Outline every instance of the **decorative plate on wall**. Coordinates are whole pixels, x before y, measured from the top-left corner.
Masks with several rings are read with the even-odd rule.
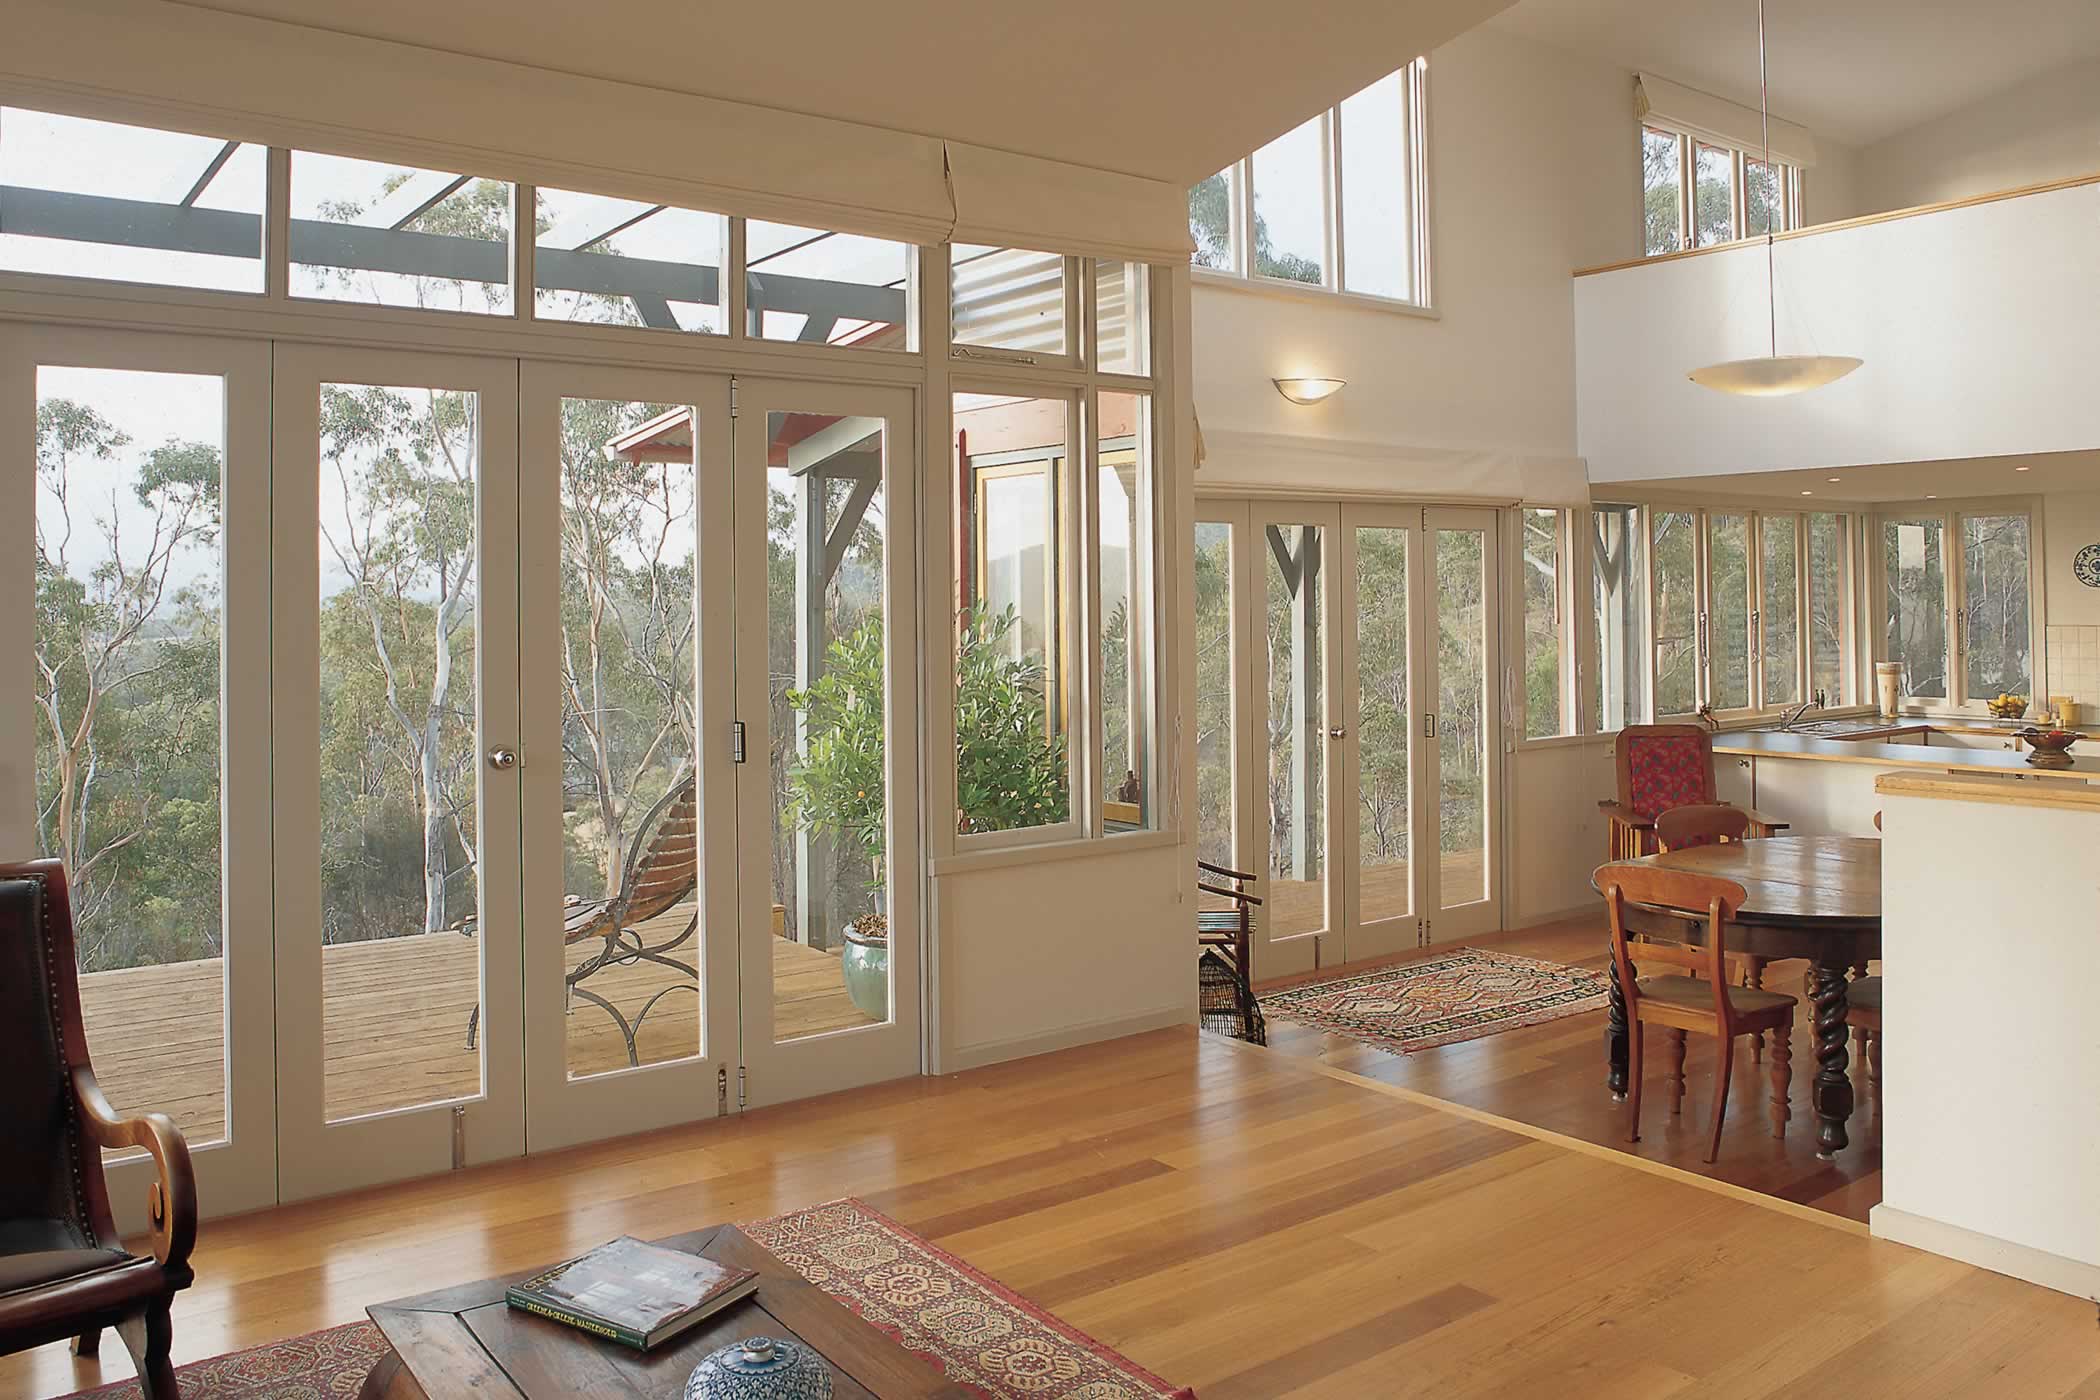
[[[2080,583],[2090,588],[2100,589],[2100,543],[2092,543],[2081,548],[2074,557],[2073,568],[2074,574]]]

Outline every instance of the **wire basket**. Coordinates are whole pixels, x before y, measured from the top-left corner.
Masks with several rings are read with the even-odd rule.
[[[1266,1045],[1265,1022],[1258,1004],[1250,989],[1229,961],[1215,949],[1205,949],[1198,960],[1199,1024],[1203,1030],[1260,1045]]]

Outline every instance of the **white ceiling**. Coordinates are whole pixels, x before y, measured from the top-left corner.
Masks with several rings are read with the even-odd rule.
[[[1188,185],[1209,175],[1321,109],[1490,17],[1510,0],[1359,0],[1278,8],[1271,0],[1049,0],[913,0],[711,4],[678,0],[360,0],[188,0],[204,8],[888,128]]]
[[[1848,467],[1648,480],[1624,484],[1627,490],[1642,495],[1681,495],[1688,499],[1734,498],[1797,499],[1805,509],[1820,503],[1839,504],[1887,501],[1915,501],[1930,495],[1949,500],[1967,497],[1995,497],[2051,492],[2100,490],[2100,450],[1870,465]],[[1613,483],[1592,482],[1593,495],[1609,499]]]
[[[1869,145],[2042,72],[2100,53],[2100,0],[2011,0],[2010,4],[1966,0],[1766,0],[1772,112],[1847,145]],[[1521,0],[1494,21],[1510,32],[1634,70],[1644,70],[1752,106],[1757,105],[1756,0]]]

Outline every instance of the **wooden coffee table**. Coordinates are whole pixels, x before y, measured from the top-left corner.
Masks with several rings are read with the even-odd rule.
[[[825,1359],[833,1370],[836,1400],[967,1400],[967,1394],[731,1226],[721,1225],[657,1241],[760,1274],[758,1291],[649,1353],[640,1352],[506,1306],[506,1286],[538,1269],[373,1306],[367,1311],[393,1348],[369,1372],[359,1400],[431,1400],[466,1395],[498,1400],[580,1395],[678,1400],[693,1369],[707,1353],[753,1334],[798,1340]]]

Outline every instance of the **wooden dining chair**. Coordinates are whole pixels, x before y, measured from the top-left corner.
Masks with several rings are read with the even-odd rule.
[[[1686,804],[1664,811],[1655,818],[1654,829],[1659,850],[1667,852],[1746,840],[1755,826],[1749,811],[1724,803]],[[1763,986],[1766,958],[1733,951],[1727,957],[1728,970],[1746,987],[1760,990]],[[1762,1034],[1753,1037],[1753,1060],[1762,1064],[1764,1047]]]
[[[1847,986],[1847,1025],[1852,1029],[1856,1051],[1866,1063],[1870,1087],[1878,1098],[1880,1090],[1882,1044],[1882,978],[1877,975],[1855,977]]]
[[[1786,994],[1731,985],[1726,975],[1726,929],[1748,895],[1738,883],[1687,871],[1655,867],[1607,865],[1596,871],[1609,916],[1614,971],[1625,1003],[1629,1040],[1629,1142],[1639,1142],[1646,1023],[1658,1024],[1669,1034],[1672,1115],[1681,1113],[1687,1033],[1694,1031],[1716,1037],[1718,1056],[1707,1163],[1717,1158],[1733,1067],[1735,1037],[1772,1030],[1773,1051],[1770,1072],[1775,1137],[1783,1137],[1790,1114],[1791,1034],[1797,1001]],[[1702,940],[1695,945],[1663,941],[1652,935],[1638,948],[1643,960],[1684,968],[1703,975],[1636,976],[1624,916],[1628,902],[1704,918]]]

